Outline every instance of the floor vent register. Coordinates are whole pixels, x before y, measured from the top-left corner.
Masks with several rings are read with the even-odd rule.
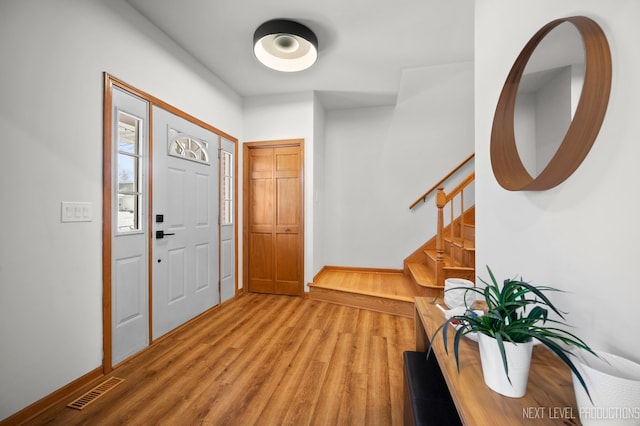
[[[67,407],[79,410],[86,408],[90,404],[114,388],[118,385],[125,381],[125,379],[115,377],[111,377],[90,390],[72,402],[67,405]]]

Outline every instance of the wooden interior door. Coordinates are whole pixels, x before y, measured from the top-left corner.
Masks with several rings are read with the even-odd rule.
[[[247,190],[245,205],[247,229],[245,237],[245,281],[249,292],[295,295],[304,294],[303,270],[303,153],[301,140],[289,141],[254,143],[245,144],[245,183]]]

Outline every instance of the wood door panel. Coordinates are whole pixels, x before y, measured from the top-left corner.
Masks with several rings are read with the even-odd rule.
[[[288,172],[292,175],[299,176],[299,168],[300,160],[299,151],[298,147],[288,147],[286,148],[279,148],[274,152],[275,158],[275,168],[276,174],[286,173]]]
[[[255,293],[262,293],[275,294],[274,289],[274,284],[272,279],[264,280],[253,278],[249,278],[249,291]]]
[[[304,292],[300,290],[300,283],[297,281],[279,281],[274,284],[274,290],[269,293],[276,294],[294,296],[302,296]]]
[[[294,281],[298,280],[299,270],[298,236],[289,234],[278,234],[276,240],[276,250],[278,254],[277,258],[275,259],[276,265],[275,278],[276,282],[283,281]]]
[[[267,179],[261,179],[252,179],[250,183],[250,193],[251,197],[250,210],[250,226],[265,225],[272,226],[273,222],[273,206],[274,202],[273,195],[273,182],[271,178]]]
[[[271,232],[263,233],[252,232],[250,237],[249,246],[249,256],[251,260],[249,264],[249,291],[256,292],[264,292],[273,293],[273,240]]]
[[[276,186],[277,188],[276,201],[276,224],[279,226],[298,227],[300,220],[300,204],[301,204],[299,187],[300,187],[299,179],[295,178],[278,178]]]
[[[259,143],[254,147],[247,145],[246,152],[248,199],[246,199],[248,231],[247,246],[247,283],[249,291],[281,294],[300,295],[304,292],[302,259],[303,259],[302,217],[303,213],[303,198],[302,179],[303,161],[301,144],[291,146],[290,140],[287,146],[265,146]]]
[[[271,178],[273,171],[273,149],[266,148],[264,149],[260,149],[252,150],[250,158],[250,175],[251,179]]]

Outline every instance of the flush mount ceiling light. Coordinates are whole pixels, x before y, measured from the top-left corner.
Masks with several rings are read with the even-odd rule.
[[[254,34],[254,53],[258,60],[268,67],[278,71],[289,72],[301,71],[313,65],[317,58],[318,41],[314,33],[306,26],[294,21],[283,19],[276,19],[265,22],[257,28]]]

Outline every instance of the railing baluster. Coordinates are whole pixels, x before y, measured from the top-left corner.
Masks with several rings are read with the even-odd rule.
[[[452,199],[450,203],[450,217],[449,221],[450,239],[452,243],[455,236],[454,231],[454,199]],[[450,242],[449,249],[449,256],[452,261],[454,261],[454,245]],[[453,265],[449,265],[447,266],[451,266]]]
[[[444,214],[443,210],[447,203],[447,198],[443,187],[439,187],[436,197],[436,203],[438,211],[437,214],[437,223],[436,246],[436,268],[435,275],[436,283],[440,283],[444,281],[443,273],[444,259],[444,234],[443,236],[444,228]]]
[[[460,217],[459,226],[460,248],[460,266],[467,266],[467,262],[465,256],[464,258],[465,253],[464,226],[464,187],[460,193]]]

